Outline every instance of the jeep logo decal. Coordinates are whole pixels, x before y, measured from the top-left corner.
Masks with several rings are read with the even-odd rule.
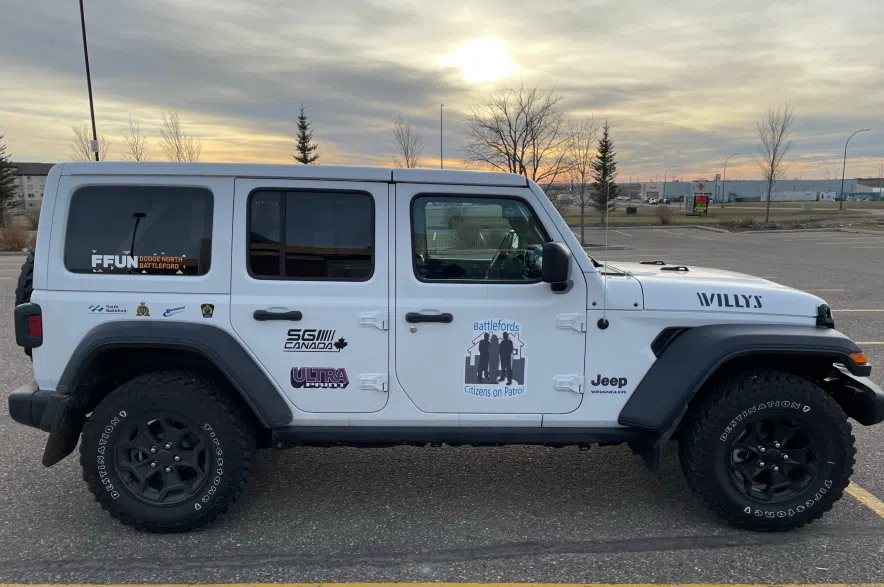
[[[698,298],[702,306],[707,307],[713,306],[731,308],[762,308],[762,296],[758,295],[754,295],[718,293],[703,293],[697,292]]]

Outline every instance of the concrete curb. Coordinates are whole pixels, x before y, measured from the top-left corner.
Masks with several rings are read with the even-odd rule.
[[[851,233],[858,234],[864,234],[873,235],[877,236],[884,237],[884,231],[875,231],[856,229],[839,228],[835,228],[836,231]]]
[[[700,225],[692,225],[689,227],[698,229],[722,233],[732,234],[732,232],[728,230],[720,228],[708,226]]]
[[[25,252],[0,252],[0,257],[11,256],[25,256],[29,253]]]

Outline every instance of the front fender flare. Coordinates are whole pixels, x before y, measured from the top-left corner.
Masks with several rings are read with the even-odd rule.
[[[714,373],[727,362],[735,358],[750,355],[791,355],[812,357],[846,365],[855,375],[866,376],[870,373],[870,367],[853,363],[848,355],[861,350],[856,344],[843,334],[833,329],[812,326],[765,324],[724,324],[696,327],[684,330],[671,340],[640,382],[620,413],[618,420],[620,425],[643,429],[660,435],[669,432],[674,428],[690,401]]]

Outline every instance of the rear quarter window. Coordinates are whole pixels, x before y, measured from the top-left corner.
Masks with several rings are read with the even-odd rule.
[[[80,187],[72,194],[65,238],[64,261],[67,270],[74,273],[194,276],[208,273],[211,261],[213,195],[208,189],[195,187],[104,185]]]

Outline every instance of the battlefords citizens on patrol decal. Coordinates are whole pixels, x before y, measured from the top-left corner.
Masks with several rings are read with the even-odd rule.
[[[470,346],[466,350],[464,380],[464,393],[477,397],[494,399],[517,397],[526,393],[524,345],[522,325],[517,321],[493,318],[472,323]]]

